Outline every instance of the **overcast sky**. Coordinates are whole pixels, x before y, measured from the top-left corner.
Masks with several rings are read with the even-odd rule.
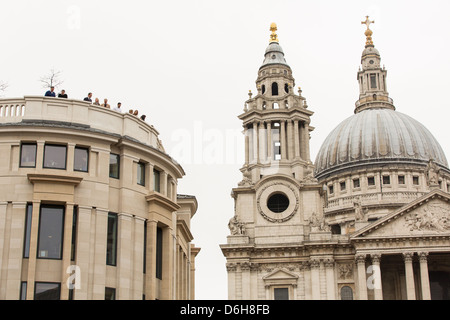
[[[227,299],[227,277],[224,258],[218,245],[226,242],[228,221],[234,214],[234,205],[230,192],[242,178],[239,169],[244,162],[242,125],[237,116],[242,113],[249,89],[256,93],[255,79],[269,41],[270,23],[277,22],[279,40],[296,81],[295,86],[301,86],[313,115],[311,125],[316,128],[311,137],[311,155],[313,160],[328,133],[342,121],[352,115],[359,92],[356,76],[365,42],[363,21],[368,14],[375,23],[372,27],[374,43],[388,72],[387,84],[390,95],[398,111],[409,115],[424,124],[438,140],[448,157],[450,150],[449,128],[450,46],[449,16],[450,0],[412,1],[296,1],[236,0],[218,1],[208,0],[136,1],[1,0],[0,5],[0,80],[9,84],[3,97],[22,97],[26,95],[42,95],[45,91],[38,80],[53,68],[62,72],[63,86],[70,98],[83,99],[89,91],[102,100],[107,97],[112,106],[120,101],[125,109],[136,109],[147,115],[147,121],[155,126],[166,149],[185,169],[186,175],[179,183],[179,193],[196,195],[200,207],[192,221],[193,242],[202,249],[196,260],[196,299]]]

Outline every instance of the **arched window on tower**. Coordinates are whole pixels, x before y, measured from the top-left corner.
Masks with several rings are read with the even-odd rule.
[[[272,85],[272,96],[277,96],[278,94],[278,84],[275,82],[273,82]]]
[[[285,92],[288,93],[289,93],[289,85],[286,83],[284,87]]]
[[[265,85],[262,85],[262,94],[264,94],[266,90]]]

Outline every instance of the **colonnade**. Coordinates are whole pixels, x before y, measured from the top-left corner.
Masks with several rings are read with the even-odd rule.
[[[369,254],[369,261],[366,260],[366,254],[358,254],[355,256],[355,260],[357,267],[357,281],[359,296],[359,300],[368,300],[368,289],[374,289],[374,300],[383,300],[382,277],[380,264],[382,256],[381,253]],[[407,300],[417,300],[414,277],[413,262],[414,252],[412,251],[400,252],[404,261],[406,288],[406,296]],[[430,300],[431,298],[428,268],[428,252],[422,252],[416,252],[419,259],[420,271],[420,284],[422,300]],[[371,270],[366,269],[366,262],[369,262]],[[371,275],[367,279],[368,270]]]
[[[310,161],[309,141],[309,123],[297,119],[280,120],[274,121],[269,120],[261,121],[255,121],[245,127],[245,152],[246,166],[250,163],[265,163],[274,160],[288,160],[301,159],[306,161]],[[275,144],[279,144],[279,151],[275,149],[278,145]]]

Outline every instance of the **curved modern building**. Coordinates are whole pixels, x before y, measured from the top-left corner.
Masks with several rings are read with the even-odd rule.
[[[155,127],[130,114],[117,112],[82,101],[47,97],[26,96],[20,99],[0,99],[0,148],[2,156],[0,169],[0,299],[74,299],[79,300],[102,299],[194,299],[194,285],[195,256],[200,251],[192,243],[193,237],[190,230],[191,220],[197,209],[196,197],[177,194],[177,181],[185,175],[183,168],[165,152]]]

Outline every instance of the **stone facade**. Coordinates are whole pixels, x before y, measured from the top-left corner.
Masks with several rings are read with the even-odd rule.
[[[397,112],[387,90],[387,71],[380,67],[380,56],[373,44],[370,20],[366,19],[366,45],[361,59],[362,68],[358,73],[360,96],[355,107],[355,115],[334,130],[323,144],[314,165],[310,160],[309,147],[310,134],[314,129],[310,124],[311,113],[299,87],[298,94],[293,93],[294,81],[291,70],[278,43],[275,24],[271,26],[272,36],[256,81],[258,92],[254,98],[251,91],[243,113],[239,117],[243,122],[245,137],[245,162],[242,169],[243,179],[231,192],[235,202],[235,213],[229,223],[230,233],[225,244],[220,246],[225,257],[228,276],[228,295],[230,299],[311,299],[315,300],[356,299],[364,300],[399,299],[448,299],[450,295],[450,202],[450,172],[446,158],[438,143],[420,123]]]
[[[133,300],[150,299],[194,299],[195,257],[200,249],[193,245],[190,229],[191,219],[198,208],[195,196],[177,195],[177,181],[185,174],[181,166],[165,153],[156,129],[151,125],[130,114],[117,112],[82,101],[43,97],[27,96],[22,99],[1,99],[0,104],[0,148],[2,156],[0,169],[0,299],[26,299],[51,298],[66,300],[117,299]]]

